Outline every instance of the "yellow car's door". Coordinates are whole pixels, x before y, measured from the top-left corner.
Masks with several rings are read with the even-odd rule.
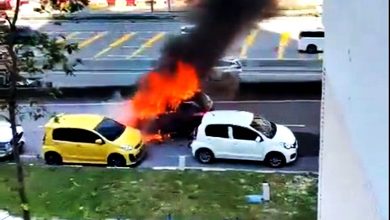
[[[53,130],[52,137],[52,144],[53,146],[60,155],[62,158],[64,162],[69,162],[73,163],[76,162],[80,162],[80,157],[78,149],[79,149],[78,144],[79,146],[78,140],[77,138],[78,134],[77,130],[70,128],[58,128]]]
[[[75,129],[78,133],[74,136],[77,140],[76,149],[77,153],[77,157],[80,162],[87,163],[106,163],[107,151],[107,147],[105,142],[103,138],[91,131],[82,129]]]

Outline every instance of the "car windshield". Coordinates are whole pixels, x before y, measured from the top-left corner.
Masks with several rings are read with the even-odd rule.
[[[253,122],[252,120],[251,127],[252,127],[263,134],[268,138],[272,139],[275,136],[276,132],[276,125],[272,122],[271,122],[260,116],[255,116]]]
[[[106,118],[104,118],[97,126],[94,130],[110,141],[114,141],[115,140],[122,135],[126,128],[126,126],[114,120]]]

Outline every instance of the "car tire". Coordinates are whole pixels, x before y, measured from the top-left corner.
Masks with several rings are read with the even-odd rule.
[[[214,155],[212,151],[208,149],[204,148],[200,148],[202,149],[197,150],[195,155],[197,159],[200,163],[207,164],[213,162],[214,158]]]
[[[312,54],[318,52],[317,50],[317,46],[313,44],[309,44],[306,49],[306,52]]]
[[[280,153],[276,152],[272,152],[267,154],[265,161],[268,166],[274,168],[279,168],[285,165],[286,164],[286,160],[284,155]]]
[[[62,163],[62,158],[58,153],[54,152],[47,152],[44,157],[46,164],[51,165],[61,165]]]
[[[126,165],[126,159],[121,155],[117,154],[113,154],[109,156],[107,160],[107,165],[111,167],[125,167]]]

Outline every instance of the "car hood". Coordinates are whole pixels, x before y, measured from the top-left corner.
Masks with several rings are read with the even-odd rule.
[[[272,140],[279,142],[286,143],[292,145],[296,140],[295,136],[291,130],[285,126],[277,124],[276,125],[276,133]]]
[[[1,123],[0,124],[0,142],[4,143],[5,142],[10,142],[12,138],[12,132],[11,128],[9,124]],[[17,126],[17,132],[19,133],[23,131],[23,130],[21,126]]]
[[[128,145],[132,147],[134,147],[140,142],[142,137],[141,132],[137,129],[130,127],[126,127],[125,131],[123,132],[121,136],[114,141],[115,144],[122,145]]]

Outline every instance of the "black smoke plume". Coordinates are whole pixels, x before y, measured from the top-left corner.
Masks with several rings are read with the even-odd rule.
[[[160,59],[160,69],[171,70],[175,67],[178,60],[184,61],[195,66],[201,78],[205,77],[223,54],[240,32],[249,30],[257,22],[276,15],[277,9],[277,0],[203,0],[199,6],[193,9],[194,21],[196,27],[189,35],[182,35],[172,38],[165,46],[162,51],[162,55]]]

